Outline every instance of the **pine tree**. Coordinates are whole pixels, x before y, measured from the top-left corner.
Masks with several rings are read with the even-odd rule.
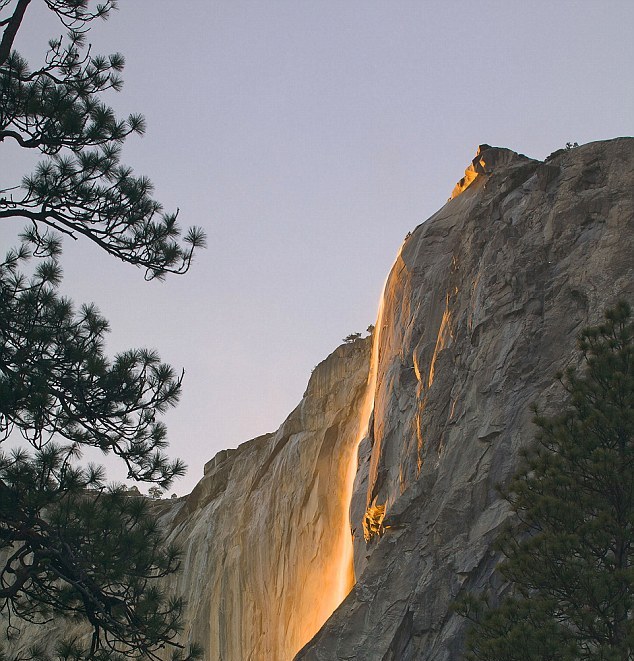
[[[121,88],[122,55],[93,55],[85,37],[94,20],[107,17],[117,3],[111,0],[98,4],[84,0],[43,0],[67,31],[66,37],[51,39],[44,63],[33,69],[12,47],[32,0],[0,0],[0,144],[10,142],[45,156],[34,172],[21,180],[0,182],[0,220],[27,223],[17,248],[8,251],[0,266],[0,445],[22,436],[22,446],[0,452],[0,610],[5,618],[7,639],[17,636],[22,621],[44,623],[61,615],[85,622],[93,635],[87,646],[78,639],[58,641],[55,647],[33,648],[19,659],[59,660],[157,658],[164,648],[172,648],[174,658],[199,658],[199,648],[184,649],[174,641],[181,627],[183,600],[163,593],[161,579],[179,569],[179,551],[167,545],[145,498],[119,487],[106,487],[103,468],[79,463],[83,449],[90,446],[118,456],[126,465],[129,477],[165,489],[186,469],[181,461],[166,457],[166,428],[157,418],[179,400],[182,377],[150,350],[129,350],[109,359],[103,351],[108,324],[93,305],[75,306],[59,293],[61,236],[88,239],[116,258],[143,268],[147,279],[188,271],[195,250],[204,245],[204,232],[194,227],[182,237],[175,213],[165,213],[152,195],[152,183],[120,164],[120,146],[129,134],[145,132],[145,120],[138,114],[121,121],[100,99],[100,93]],[[21,271],[29,258],[38,260],[29,277]]]
[[[0,0],[0,27],[4,28],[0,45],[0,142],[11,140],[23,148],[36,150],[47,156],[32,175],[0,187],[0,218],[31,222],[30,242],[38,249],[47,241],[41,230],[53,229],[73,238],[83,236],[118,258],[146,269],[147,278],[162,277],[168,272],[182,273],[188,269],[195,249],[204,244],[204,233],[198,228],[190,228],[181,244],[177,241],[181,235],[176,213],[164,213],[160,204],[151,197],[153,187],[148,177],[135,177],[131,169],[120,164],[120,146],[130,134],[145,133],[145,121],[141,115],[131,115],[125,120],[118,120],[113,110],[100,100],[99,93],[121,90],[124,59],[119,53],[107,56],[93,55],[86,45],[86,33],[96,18],[107,18],[117,2],[109,0],[90,11],[88,0],[43,0],[68,30],[68,37],[51,39],[45,62],[34,71],[12,46],[31,0]]]
[[[475,622],[467,642],[467,658],[491,661],[583,660],[624,661],[634,657],[634,326],[629,305],[621,303],[606,312],[604,324],[584,330],[578,341],[585,365],[582,374],[570,369],[562,380],[570,398],[564,412],[554,417],[536,416],[538,431],[536,447],[526,453],[524,468],[513,478],[505,494],[516,516],[513,526],[502,535],[497,546],[505,558],[498,569],[510,585],[510,592],[496,604],[472,596],[463,601],[460,610]]]

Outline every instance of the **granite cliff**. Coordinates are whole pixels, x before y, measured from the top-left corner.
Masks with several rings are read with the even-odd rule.
[[[378,356],[373,421],[362,443],[351,511],[355,538],[356,584],[346,600],[296,658],[304,660],[360,659],[370,661],[453,661],[461,658],[465,622],[451,611],[451,602],[465,589],[499,588],[493,571],[497,559],[490,546],[508,513],[494,486],[504,484],[517,466],[520,448],[533,439],[530,404],[537,401],[544,411],[554,411],[563,396],[552,375],[575,360],[575,337],[582,328],[599,320],[605,307],[620,298],[634,301],[634,139],[618,139],[556,152],[543,163],[506,150],[483,145],[446,205],[407,237],[387,280],[377,338]],[[365,517],[365,539],[358,522]]]
[[[373,337],[342,345],[313,371],[304,398],[278,430],[220,453],[205,466],[205,476],[189,496],[155,505],[168,534],[184,549],[183,571],[170,585],[189,599],[183,642],[192,638],[205,646],[207,661],[359,660],[363,661],[460,660],[465,623],[451,611],[451,603],[464,589],[500,588],[493,572],[497,560],[490,545],[509,513],[494,488],[508,479],[518,463],[520,449],[533,439],[530,404],[536,400],[545,411],[554,410],[563,398],[552,374],[574,361],[576,333],[599,319],[605,306],[622,297],[634,301],[634,138],[621,138],[556,152],[543,162],[483,144],[445,206],[406,238],[387,280]]]
[[[508,513],[494,488],[515,470],[520,448],[533,438],[531,402],[552,410],[562,398],[552,374],[575,359],[575,338],[581,328],[600,319],[604,307],[620,297],[634,299],[634,139],[618,139],[560,151],[542,163],[505,149],[482,146],[446,205],[408,236],[387,279],[371,354],[368,339],[341,347],[315,370],[302,401],[276,434],[255,439],[209,463],[204,479],[177,511],[172,513],[171,536],[186,547],[186,563],[178,587],[190,596],[190,633],[207,647],[208,660],[288,660],[306,643],[296,659],[403,661],[410,659],[459,660],[465,623],[449,607],[461,590],[490,586],[496,560],[490,545]],[[351,559],[344,546],[348,529],[347,472],[356,471],[350,525],[354,535],[354,587],[336,611],[327,618],[352,585]]]

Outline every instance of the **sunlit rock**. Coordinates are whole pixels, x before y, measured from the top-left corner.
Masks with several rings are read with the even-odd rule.
[[[345,596],[353,584],[352,549],[348,510],[354,472],[351,476],[368,373],[370,338],[343,345],[315,368],[302,401],[276,433],[257,437],[233,450],[221,452],[205,466],[205,476],[178,509],[167,507],[162,519],[170,532],[169,537],[184,549],[183,571],[171,586],[189,600],[183,640],[194,639],[206,647],[205,659],[229,661],[256,660],[289,660],[312,637]]]
[[[495,169],[499,169],[511,163],[517,164],[520,161],[528,162],[532,160],[505,148],[493,147],[487,144],[483,144],[478,147],[477,154],[465,171],[464,177],[457,183],[453,190],[449,199],[453,199],[459,195],[464,191],[475,181],[478,176],[491,174]]]

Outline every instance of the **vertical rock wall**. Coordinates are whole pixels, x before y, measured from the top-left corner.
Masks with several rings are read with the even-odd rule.
[[[450,611],[451,603],[463,589],[490,587],[495,561],[490,546],[508,512],[494,488],[516,469],[519,450],[533,438],[530,404],[537,401],[544,410],[553,410],[563,397],[553,373],[575,361],[575,337],[582,328],[599,320],[605,307],[622,297],[634,302],[634,139],[615,139],[557,153],[542,163],[508,151],[483,145],[449,202],[406,240],[386,285],[373,420],[369,437],[360,445],[360,463],[352,505],[357,583],[351,594],[296,659],[389,661],[454,661],[461,658],[465,622]],[[367,543],[360,533],[362,516],[378,523],[374,528],[377,533]]]

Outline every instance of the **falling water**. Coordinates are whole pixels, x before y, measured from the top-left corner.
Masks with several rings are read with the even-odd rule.
[[[356,439],[351,451],[346,481],[341,496],[341,505],[348,514],[344,519],[345,523],[345,528],[342,534],[342,544],[337,584],[338,592],[338,605],[342,602],[351,590],[355,582],[354,568],[353,539],[351,532],[351,523],[349,518],[350,506],[353,493],[354,482],[358,466],[358,449],[361,442],[368,434],[369,423],[374,407],[375,394],[377,379],[379,356],[379,350],[383,320],[384,302],[387,283],[386,279],[381,295],[374,332],[370,365],[363,404],[359,416],[359,425]]]

